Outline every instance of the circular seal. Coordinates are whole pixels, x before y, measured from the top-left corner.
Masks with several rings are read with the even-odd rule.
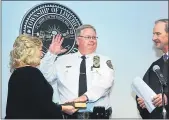
[[[42,3],[44,4],[40,4],[30,9],[25,15],[22,20],[22,22],[20,28],[20,34],[24,34],[24,33],[41,38],[43,43],[43,53],[45,54],[48,50],[49,46],[51,43],[53,36],[58,35],[56,34],[61,34],[64,39],[63,44],[62,42],[62,47],[67,49],[68,50],[64,53],[60,54],[61,55],[70,53],[77,52],[77,47],[75,39],[75,31],[82,23],[78,17],[73,11],[66,7],[60,4],[56,3]]]

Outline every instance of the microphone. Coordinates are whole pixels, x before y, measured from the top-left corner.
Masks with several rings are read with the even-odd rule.
[[[167,81],[161,71],[159,66],[158,65],[154,65],[153,68],[153,70],[156,74],[159,79],[160,83],[165,86],[167,86]]]

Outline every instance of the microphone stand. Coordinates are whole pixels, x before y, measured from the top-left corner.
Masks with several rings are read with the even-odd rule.
[[[166,81],[164,76],[163,75],[160,70],[160,67],[157,65],[156,64],[153,68],[153,70],[156,74],[159,79],[159,80],[161,84],[162,100],[162,113],[163,119],[166,119],[167,117],[167,112],[165,108],[165,104],[164,93],[164,88],[167,87],[167,81]]]
[[[165,102],[164,95],[164,91],[165,85],[163,84],[161,84],[161,88],[162,96],[162,111],[163,119],[167,119],[167,112],[165,108]]]

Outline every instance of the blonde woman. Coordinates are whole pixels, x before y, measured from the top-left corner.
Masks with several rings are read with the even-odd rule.
[[[16,39],[13,46],[13,50],[10,53],[10,65],[12,73],[12,74],[9,80],[8,87],[8,94],[6,110],[6,119],[20,119],[18,118],[25,119],[61,119],[62,117],[61,111],[62,111],[68,114],[72,114],[76,111],[77,111],[74,107],[70,106],[62,106],[58,105],[53,102],[52,101],[53,94],[53,90],[51,86],[46,80],[42,74],[39,69],[35,68],[40,64],[40,62],[42,54],[42,43],[40,39],[38,38],[27,35],[21,35],[16,38]]]

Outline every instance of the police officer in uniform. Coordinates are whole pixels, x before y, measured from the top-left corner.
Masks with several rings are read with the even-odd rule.
[[[63,117],[68,119],[72,118],[74,119],[79,118],[77,119],[104,118],[109,118],[111,115],[111,107],[110,94],[114,79],[114,70],[110,58],[99,54],[95,53],[97,46],[97,36],[96,29],[92,26],[87,24],[79,27],[76,31],[76,40],[78,47],[78,52],[60,56],[61,57],[57,57],[57,55],[65,52],[67,50],[62,48],[62,43],[64,39],[61,35],[57,35],[53,39],[48,51],[42,60],[39,68],[42,72],[48,81],[51,82],[56,79],[57,83],[57,88],[54,88],[54,91],[57,91],[59,93],[60,103],[63,104],[66,102],[86,102],[88,106],[84,109],[79,109],[76,111],[70,112],[75,114],[69,115],[64,114]]]

